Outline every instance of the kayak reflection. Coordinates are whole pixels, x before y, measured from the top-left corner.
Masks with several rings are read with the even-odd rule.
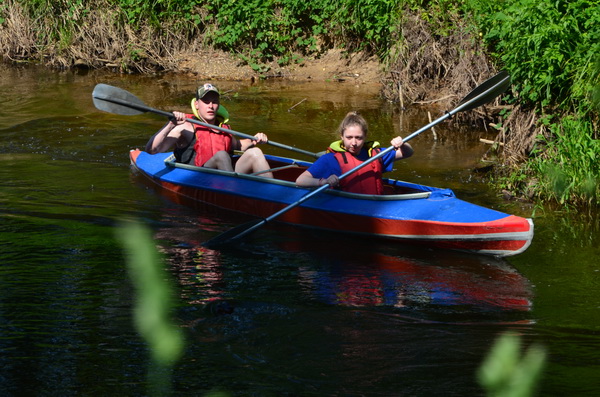
[[[320,301],[330,304],[349,306],[385,306],[407,308],[459,307],[471,311],[529,311],[531,307],[532,291],[528,280],[503,259],[440,251],[431,251],[408,247],[404,250],[390,249],[381,245],[365,244],[358,241],[345,244],[346,249],[330,249],[345,246],[333,241],[320,249],[314,245],[318,238],[310,241],[312,249],[308,250],[301,240],[286,243],[285,248],[310,253],[314,261],[311,267],[304,266],[299,269],[300,284]]]
[[[436,313],[453,316],[480,313],[488,314],[527,312],[531,311],[533,294],[530,282],[504,259],[442,250],[429,250],[416,246],[396,247],[361,239],[351,240],[326,233],[305,234],[288,227],[285,233],[276,228],[259,241],[251,240],[234,251],[211,250],[201,246],[208,229],[218,228],[214,223],[215,213],[205,217],[182,207],[170,210],[163,219],[165,227],[156,233],[157,240],[170,240],[163,248],[168,253],[168,260],[180,283],[182,298],[192,304],[200,304],[212,314],[229,314],[240,308],[250,305],[254,308],[258,301],[296,306],[313,301],[344,307],[384,307],[419,312],[425,316]],[[272,291],[284,291],[274,295]]]

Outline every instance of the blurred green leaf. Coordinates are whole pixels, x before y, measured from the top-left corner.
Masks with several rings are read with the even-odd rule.
[[[152,353],[153,360],[159,364],[166,365],[173,363],[181,356],[184,344],[180,329],[174,325],[171,318],[172,300],[173,293],[162,263],[161,258],[155,247],[152,237],[148,228],[137,222],[129,221],[119,227],[118,233],[127,254],[127,264],[130,277],[136,291],[136,304],[134,308],[134,318],[136,327],[147,342]]]

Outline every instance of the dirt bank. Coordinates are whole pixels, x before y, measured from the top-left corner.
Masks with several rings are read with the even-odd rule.
[[[276,64],[270,65],[268,70],[262,73],[258,73],[231,54],[215,50],[203,50],[190,53],[181,54],[178,59],[176,72],[192,74],[203,80],[213,79],[218,80],[254,80],[262,78],[283,78],[295,81],[313,81],[317,82],[332,81],[345,82],[357,84],[380,84],[383,77],[382,66],[376,57],[368,57],[362,54],[355,54],[347,57],[342,50],[330,50],[325,54],[318,57],[305,58],[302,63],[281,67]]]

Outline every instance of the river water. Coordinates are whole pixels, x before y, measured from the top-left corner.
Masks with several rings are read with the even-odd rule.
[[[437,139],[427,131],[411,141],[416,155],[399,164],[391,177],[453,189],[459,198],[521,216],[534,216],[535,238],[525,254],[503,259],[361,241],[337,235],[303,234],[294,229],[266,227],[251,236],[237,251],[206,250],[200,243],[250,219],[209,208],[179,205],[146,186],[129,172],[128,150],[141,146],[166,121],[157,115],[121,116],[100,112],[93,106],[91,92],[98,82],[125,88],[154,108],[187,110],[197,82],[192,77],[115,75],[98,72],[55,72],[38,68],[0,66],[0,394],[9,396],[100,395],[155,395],[147,375],[151,367],[147,345],[133,326],[132,309],[135,296],[115,229],[122,218],[135,218],[150,228],[177,293],[175,320],[185,333],[185,351],[168,378],[175,395],[201,395],[218,389],[236,395],[483,395],[475,373],[498,335],[508,330],[521,335],[523,346],[541,345],[549,355],[539,387],[540,395],[600,395],[600,275],[599,224],[597,214],[567,214],[528,204],[504,201],[472,171],[487,148],[478,139],[489,134],[463,125],[445,124],[436,127]],[[335,128],[348,110],[359,110],[370,123],[371,137],[387,144],[392,137],[411,133],[427,123],[427,113],[413,109],[403,112],[380,99],[373,87],[334,83],[296,83],[270,81],[257,83],[223,82],[219,84],[235,130],[251,134],[262,131],[275,141],[319,153],[334,137]],[[269,146],[263,146],[268,153],[302,156]]]

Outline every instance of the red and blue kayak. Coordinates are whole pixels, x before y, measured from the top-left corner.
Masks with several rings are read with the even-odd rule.
[[[504,213],[460,200],[450,189],[438,188],[390,179],[384,179],[385,191],[383,195],[368,195],[351,193],[330,189],[289,210],[276,219],[281,222],[307,228],[348,233],[363,236],[383,238],[404,243],[418,243],[434,247],[465,251],[501,257],[515,255],[523,252],[530,246],[533,236],[533,220]],[[136,149],[129,152],[133,169],[145,176],[153,183],[171,194],[225,209],[258,217],[265,218],[295,202],[309,193],[312,189],[296,187],[295,180],[311,163],[284,157],[266,155],[274,175],[273,179],[176,163],[170,153],[150,154]]]

